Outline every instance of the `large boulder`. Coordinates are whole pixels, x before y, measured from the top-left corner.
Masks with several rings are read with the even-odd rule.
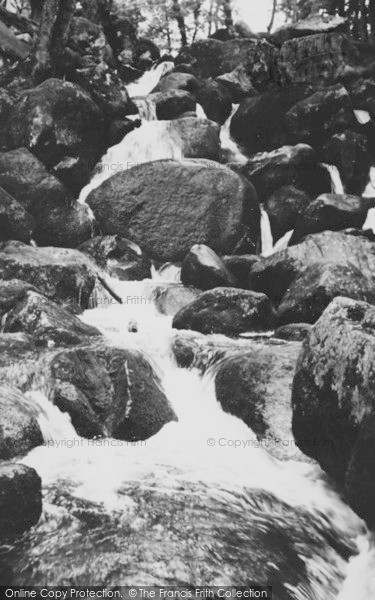
[[[284,146],[267,153],[258,153],[251,157],[241,169],[241,173],[247,177],[253,183],[256,188],[261,200],[265,200],[268,196],[281,187],[287,185],[292,185],[304,191],[313,198],[322,193],[331,191],[331,180],[328,173],[317,161],[316,152],[307,144],[298,144],[294,146]]]
[[[308,265],[299,277],[293,282],[284,295],[277,312],[277,321],[279,325],[291,323],[315,323],[325,309],[335,297],[342,296],[365,301],[375,304],[375,281],[367,277],[355,266],[351,263],[350,259],[345,263],[322,261]]]
[[[176,315],[173,321],[173,328],[178,329],[192,330],[207,334],[222,334],[230,336],[234,336],[251,331],[263,331],[272,329],[274,322],[274,316],[272,306],[269,300],[265,295],[239,289],[223,287],[208,291],[201,294],[198,299],[187,306]]]
[[[261,258],[257,255],[251,254],[244,255],[239,255],[223,256],[222,259],[226,267],[231,274],[233,279],[236,281],[240,288],[246,289],[248,285],[249,277],[253,265]]]
[[[35,412],[32,408],[30,402],[18,389],[4,385],[0,385],[0,460],[8,460],[18,456],[22,456],[26,454],[33,448],[43,444],[43,437],[37,419]]]
[[[43,163],[34,156],[30,151],[25,148],[18,148],[8,152],[0,153],[0,186],[15,198],[24,208],[28,212],[35,217],[43,210],[49,207],[65,207],[71,204],[72,198],[70,194],[64,187],[60,181],[50,173]]]
[[[185,113],[190,112],[195,112],[196,108],[196,99],[192,94],[186,91],[178,89],[172,89],[164,92],[157,92],[152,94],[147,97],[151,102],[153,102],[156,108],[156,115],[158,120],[169,120],[178,118]]]
[[[44,361],[43,375],[46,381],[46,392],[50,401],[57,405],[61,411],[68,412],[78,433],[86,438],[102,435],[128,441],[144,440],[156,434],[165,424],[176,419],[176,415],[163,392],[158,377],[149,363],[141,354],[122,348],[117,348],[100,342],[84,347],[58,351]]]
[[[80,251],[90,256],[99,266],[108,270],[110,274],[124,281],[129,281],[151,279],[151,261],[145,256],[137,245],[119,235],[109,235],[105,236],[97,236],[90,239],[79,247]]]
[[[221,152],[220,139],[220,127],[215,123],[206,119],[200,119],[193,117],[187,117],[174,120],[170,125],[170,133],[172,138],[181,140],[181,144],[182,156],[186,158],[202,158],[214,160],[218,160]]]
[[[291,86],[284,89],[281,89],[244,99],[232,119],[230,129],[232,137],[252,154],[258,152],[269,151],[288,143],[288,133],[285,127],[284,118],[289,109],[312,92],[312,88],[304,86]]]
[[[196,93],[197,102],[202,106],[208,119],[209,119],[223,125],[227,120],[231,114],[232,110],[232,96],[225,86],[211,79],[201,83],[198,90]]]
[[[175,316],[178,312],[198,298],[201,291],[193,287],[187,287],[181,284],[171,282],[173,283],[164,283],[157,285],[153,290],[153,301],[159,312],[164,315]]]
[[[35,229],[34,238],[39,246],[54,246],[70,248],[75,248],[87,240],[91,238],[95,230],[95,221],[87,205],[78,202],[74,202],[70,205],[51,207],[46,207],[39,212]]]
[[[292,185],[286,185],[276,190],[268,197],[264,203],[265,209],[269,217],[273,237],[275,242],[279,239],[286,233],[294,229],[298,217],[303,213],[310,203],[312,199],[308,194]]]
[[[290,244],[297,243],[307,235],[327,230],[338,231],[353,227],[354,228],[361,228],[365,222],[369,208],[369,204],[367,199],[356,196],[341,194],[323,194],[309,204],[302,214],[297,218],[293,235]]]
[[[24,146],[30,150],[50,169],[67,157],[79,158],[83,183],[87,180],[90,172],[102,153],[105,145],[105,125],[102,113],[89,94],[77,85],[57,79],[48,79],[34,89],[24,92],[19,101],[14,107],[7,124],[5,135],[6,142],[9,149],[18,148]]]
[[[294,441],[291,429],[292,422],[291,392],[296,363],[301,347],[301,343],[291,342],[265,342],[251,341],[241,354],[224,359],[220,364],[215,380],[216,396],[224,411],[234,415],[244,421],[254,432],[270,454],[281,459],[297,458],[299,452]]]
[[[38,292],[37,288],[32,285],[21,280],[13,279],[8,280],[0,280],[0,319],[3,319],[4,315],[10,311],[18,302],[24,299],[29,291]]]
[[[25,148],[19,148],[14,150],[0,154],[0,183],[8,193],[13,195],[17,200],[35,219],[33,238],[39,245],[53,245],[63,247],[76,247],[91,236],[93,228],[92,220],[86,206],[74,202],[71,195],[57,178],[50,174],[46,167],[30,152]],[[21,239],[17,236],[13,235],[11,239]]]
[[[284,85],[293,85],[308,86],[312,84],[321,88],[335,83],[343,73],[345,66],[346,51],[345,44],[345,38],[342,34],[330,33],[319,33],[313,32],[309,34],[305,30],[303,39],[301,39],[300,31],[297,31],[298,24],[293,33],[291,31],[291,38],[285,40],[281,46],[277,65],[279,82]]]
[[[28,334],[34,338],[35,342],[39,345],[54,346],[79,344],[93,336],[100,336],[100,332],[95,328],[82,322],[80,319],[55,304],[40,294],[32,291],[28,291],[24,299],[19,301],[7,314],[4,322],[3,329],[4,333],[15,333],[20,332]]]
[[[355,125],[355,119],[352,105],[350,97],[347,91],[340,83],[317,92],[311,96],[295,104],[287,113],[285,117],[285,122],[291,137],[291,143],[303,142],[319,148],[331,135],[339,133]]]
[[[365,135],[349,130],[335,134],[325,145],[323,149],[325,162],[331,164],[336,165],[340,173],[343,184],[347,193],[356,194],[362,194],[368,182],[368,176],[371,162],[368,147],[367,137]]]
[[[264,40],[259,40],[254,39],[235,39],[224,42],[213,39],[200,40],[187,47],[183,48],[176,60],[176,64],[191,64],[193,74],[202,79],[214,78],[232,71],[237,67],[243,65],[251,78],[255,87],[267,84],[274,75],[274,47]]]
[[[164,262],[181,260],[194,244],[204,243],[219,253],[231,252],[247,232],[255,248],[259,237],[260,217],[259,207],[254,187],[229,169],[210,161],[180,161],[164,160],[144,164],[116,174],[91,193],[87,201],[94,212],[103,233],[122,235],[137,243],[148,256]]]
[[[18,240],[22,242],[29,243],[33,236],[33,232],[35,228],[35,223],[32,217],[15,198],[0,187],[0,241],[14,240]]]
[[[20,464],[5,463],[0,465],[0,535],[5,536],[19,534],[33,526],[38,522],[42,511],[42,499],[41,480],[34,469]]]
[[[96,269],[94,264],[83,254],[75,250],[56,248],[36,248],[17,242],[0,243],[0,277],[5,280],[19,279],[35,286],[50,299],[66,304],[78,305],[83,308],[88,308],[90,296],[94,287],[96,278]]]
[[[293,430],[296,441],[302,451],[317,460],[325,471],[344,487],[346,498],[357,513],[373,528],[375,524],[375,491],[374,474],[375,442],[374,403],[375,378],[374,374],[375,330],[375,308],[365,303],[345,298],[337,298],[330,305],[316,324],[304,345],[298,363],[293,388]]]
[[[275,303],[279,303],[290,285],[304,272],[305,268],[317,262],[337,262],[341,264],[350,263],[371,281],[375,281],[375,244],[364,237],[347,234],[343,232],[333,232],[328,231],[318,234],[307,236],[304,241],[283,251],[266,258],[262,258],[255,263],[250,274],[250,279],[249,283],[250,289],[267,294]]]
[[[193,286],[206,291],[218,287],[231,287],[235,285],[236,281],[220,257],[207,246],[200,244],[192,247],[182,263],[181,278],[182,283],[187,286]]]
[[[157,86],[155,87],[154,92],[161,92],[163,93],[170,92],[173,90],[180,90],[188,92],[195,94],[199,87],[199,81],[193,75],[188,73],[183,73],[175,72],[167,75],[161,78]]]
[[[240,103],[244,98],[257,95],[257,92],[254,88],[250,77],[245,67],[240,65],[229,73],[226,73],[217,77],[216,80],[217,81],[227,88],[231,95],[232,101],[234,103]]]

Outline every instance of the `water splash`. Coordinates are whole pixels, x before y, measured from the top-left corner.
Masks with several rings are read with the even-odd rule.
[[[273,249],[273,253],[275,253],[286,249],[287,248],[292,237],[294,232],[294,230],[290,230],[282,237],[276,242]]]
[[[369,181],[367,187],[361,197],[368,198],[375,198],[375,166],[371,166],[369,174]],[[375,208],[370,208],[367,214],[367,217],[362,229],[365,230],[372,230],[375,235]]]
[[[321,166],[325,168],[330,175],[331,181],[331,193],[336,194],[345,194],[345,190],[342,182],[340,173],[338,169],[335,165],[325,164],[327,163],[321,163]]]
[[[261,208],[261,252],[263,256],[268,256],[272,254],[274,245],[269,216],[262,206]]]
[[[174,63],[170,61],[164,61],[152,68],[151,70],[147,71],[136,81],[127,85],[127,90],[130,97],[134,98],[138,96],[146,96],[150,94],[158,84],[161,78],[174,70]]]
[[[81,202],[85,202],[89,194],[104,182],[115,174],[141,164],[162,159],[168,159],[181,160],[183,157],[183,146],[184,142],[178,134],[173,121],[143,121],[141,126],[128,134],[124,138],[120,143],[110,148],[95,168],[93,176],[89,184],[82,189],[79,200]]]
[[[142,120],[149,121],[153,121],[157,120],[156,104],[151,98],[145,97],[134,97],[133,101],[136,105],[138,109],[139,115]]]
[[[371,117],[368,111],[364,110],[353,110],[354,114],[359,124],[364,125],[365,125],[371,121]]]
[[[240,106],[237,104],[233,106],[231,114],[227,120],[221,128],[220,138],[221,142],[221,146],[223,151],[227,156],[228,163],[238,165],[243,165],[248,162],[248,158],[243,153],[238,145],[232,138],[230,134],[230,128],[232,119]]]

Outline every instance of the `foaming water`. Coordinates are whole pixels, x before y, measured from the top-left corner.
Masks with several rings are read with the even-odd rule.
[[[236,142],[232,138],[230,134],[230,127],[232,119],[240,106],[237,104],[233,106],[231,114],[225,123],[221,128],[220,138],[222,150],[227,154],[227,159],[229,163],[239,165],[243,165],[247,163],[248,159],[245,155],[241,150]]]
[[[273,253],[275,253],[286,249],[287,248],[292,237],[294,232],[294,230],[290,230],[282,237],[276,242],[273,249]]]
[[[151,70],[147,71],[136,81],[127,85],[127,90],[130,97],[133,98],[139,96],[146,96],[150,94],[158,84],[161,78],[172,71],[174,68],[174,63],[170,61],[165,61],[155,66]]]
[[[367,186],[362,196],[365,198],[375,198],[375,166],[371,166],[369,174],[369,181]],[[372,230],[375,235],[375,208],[370,208],[367,214],[366,220],[363,226],[363,230],[368,230],[368,229]]]
[[[151,99],[147,97],[137,97],[132,99],[136,105],[138,109],[139,115],[142,120],[149,121],[153,121],[157,120],[156,106],[155,102]]]
[[[141,127],[135,129],[124,137],[124,139],[118,144],[109,148],[107,152],[96,167],[92,178],[88,185],[83,188],[80,195],[80,202],[84,202],[92,191],[97,188],[105,181],[118,172],[124,171],[141,164],[162,159],[170,159],[181,160],[183,157],[183,140],[177,133],[172,121],[143,121]]]
[[[162,282],[181,283],[181,267],[172,263],[168,263],[157,269],[153,264],[151,272],[152,274],[152,279],[156,281]]]
[[[66,491],[79,502],[95,503],[110,514],[128,514],[137,507],[123,489],[157,489],[170,496],[171,507],[183,489],[204,489],[207,496],[221,501],[231,512],[234,503],[239,514],[252,515],[262,507],[250,509],[252,494],[270,494],[291,510],[306,511],[320,531],[327,529],[344,545],[353,545],[355,540],[361,541],[365,532],[363,524],[330,487],[320,469],[316,465],[299,462],[281,462],[271,456],[257,441],[255,434],[239,419],[223,412],[216,398],[215,379],[220,363],[214,363],[202,371],[177,368],[171,346],[177,334],[171,327],[171,318],[160,315],[152,301],[154,287],[159,281],[125,282],[111,279],[108,283],[124,301],[122,305],[111,304],[85,312],[81,319],[99,328],[110,343],[139,351],[152,365],[160,379],[161,386],[178,417],[178,422],[169,423],[158,433],[146,442],[132,444],[111,439],[86,440],[76,434],[69,418],[54,407],[39,393],[30,393],[29,397],[36,407],[46,445],[32,450],[23,462],[35,468],[42,478],[45,491],[52,490],[52,499]],[[304,544],[300,545],[300,555],[310,575],[309,591],[298,585],[290,589],[290,598],[309,600],[334,600],[334,590],[341,588],[346,576],[344,561],[336,555],[334,566],[318,557],[314,560],[307,538]],[[369,578],[361,583],[357,578],[373,560],[373,543],[359,545],[360,554],[348,564],[347,585],[349,591],[356,581],[371,590]],[[46,507],[46,517],[35,530],[42,545],[54,526],[53,502]],[[263,513],[264,525],[268,527],[279,519],[271,510]],[[239,538],[231,547],[232,553],[246,546],[249,540]],[[138,322],[137,333],[129,333],[128,326],[130,320]],[[212,336],[212,342],[223,343],[223,336]],[[63,551],[65,543],[63,534],[59,539]],[[134,519],[142,519],[142,514],[135,514]],[[349,596],[342,595],[339,600],[347,600]],[[207,518],[213,520],[213,514],[208,513]]]
[[[370,122],[371,121],[371,117],[369,112],[364,110],[358,110],[358,109],[353,111],[356,118],[359,124],[364,125]]]
[[[321,166],[325,168],[330,175],[331,181],[331,192],[335,194],[344,194],[345,191],[338,168],[334,165],[327,164],[325,163],[321,163]]]
[[[272,254],[274,246],[272,233],[271,228],[270,220],[268,215],[266,211],[261,207],[261,252],[263,256],[268,256]]]

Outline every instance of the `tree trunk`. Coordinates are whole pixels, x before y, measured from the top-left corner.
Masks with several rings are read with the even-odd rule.
[[[210,0],[210,6],[208,16],[208,35],[209,37],[212,33],[213,15],[214,0]]]
[[[56,67],[56,59],[61,57],[64,53],[68,37],[71,20],[74,14],[76,0],[48,0],[43,7],[35,56],[35,64],[33,72],[34,79],[39,82],[53,75]]]
[[[181,9],[181,7],[178,0],[173,0],[173,10],[175,18],[177,22],[181,38],[181,45],[183,46],[187,46],[187,38],[186,27],[183,13]]]
[[[232,4],[231,0],[223,0],[223,7],[225,23],[225,26],[230,33],[232,33],[234,28],[233,17],[232,8]]]
[[[360,0],[359,3],[360,16],[359,19],[359,34],[360,38],[362,41],[366,41],[368,37],[367,22],[367,11],[366,0]]]
[[[275,19],[277,4],[277,0],[273,0],[273,5],[271,19],[267,29],[268,32],[271,33],[274,23]]]
[[[375,43],[375,3],[372,1],[370,1],[369,8],[369,18],[371,30],[371,40],[374,45]]]
[[[199,27],[199,18],[201,10],[201,0],[196,0],[193,11],[195,27],[192,41],[194,42],[198,33]]]

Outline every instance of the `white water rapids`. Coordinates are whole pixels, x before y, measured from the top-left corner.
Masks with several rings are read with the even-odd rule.
[[[87,585],[93,582],[87,579],[91,563],[96,569],[95,554],[102,548],[105,563],[114,545],[115,533],[92,540],[89,536],[92,528],[95,532],[96,520],[83,535],[87,535],[87,545],[80,537],[80,546],[72,549],[69,539],[78,533],[81,526],[69,513],[69,494],[79,502],[89,502],[101,507],[104,533],[110,515],[120,515],[118,525],[133,511],[130,528],[122,542],[109,580],[121,584],[122,573],[133,573],[133,585],[142,585],[162,580],[162,574],[154,568],[152,552],[157,552],[154,546],[148,548],[152,580],[137,570],[140,558],[134,548],[131,563],[121,564],[121,558],[127,549],[130,533],[140,529],[148,506],[137,512],[131,495],[124,492],[124,486],[132,485],[147,492],[156,485],[170,498],[167,511],[173,513],[174,504],[189,484],[202,487],[209,498],[219,498],[230,517],[235,536],[230,543],[230,554],[236,563],[241,550],[251,544],[251,533],[239,531],[239,519],[249,511],[248,499],[256,492],[271,494],[293,510],[303,510],[320,530],[327,533],[327,541],[333,531],[339,540],[358,545],[358,554],[347,561],[331,548],[327,554],[335,564],[314,555],[314,549],[306,548],[312,538],[295,540],[301,569],[306,569],[309,585],[297,582],[286,587],[292,600],[373,600],[375,596],[375,544],[362,522],[343,502],[317,465],[295,461],[281,462],[272,457],[257,441],[255,434],[240,420],[224,412],[215,397],[215,378],[218,368],[207,359],[207,368],[202,370],[178,368],[171,348],[178,333],[172,329],[172,319],[159,313],[153,301],[154,286],[179,280],[180,269],[168,264],[163,270],[153,270],[153,281],[126,282],[110,279],[109,284],[124,301],[122,305],[113,303],[86,311],[82,317],[84,321],[99,328],[110,344],[138,350],[151,364],[160,378],[161,386],[178,417],[145,443],[131,444],[110,439],[86,440],[77,435],[68,416],[57,409],[38,390],[27,393],[37,412],[45,443],[28,454],[23,462],[35,468],[42,479],[46,500],[42,520],[24,542],[29,562],[22,563],[24,545],[13,550],[20,566],[18,577],[26,579],[36,572],[50,581],[56,581],[58,566],[71,554],[77,553],[73,571],[60,577],[59,583]],[[156,159],[182,157],[178,143],[170,138],[168,122],[144,121],[141,127],[127,135],[121,143],[108,150],[91,182],[82,193],[80,200],[84,201],[90,191],[115,172],[119,163],[129,165]],[[130,87],[131,97],[144,96],[151,92],[167,67],[159,66]],[[288,232],[274,247],[268,216],[263,212],[262,221],[263,250],[265,254],[286,246],[292,234]],[[222,146],[240,163],[245,159],[237,146],[229,139],[230,120],[222,127]],[[258,515],[259,528],[280,527],[284,517],[272,512],[266,518]],[[278,539],[269,535],[268,548],[259,547],[259,553],[277,551]],[[99,518],[94,510],[78,504],[87,521]],[[198,559],[204,566],[213,552],[208,538],[206,553]],[[207,505],[207,520],[214,524],[218,514]],[[162,530],[163,536],[172,545],[176,532]],[[283,582],[286,576],[275,558],[273,566]],[[215,584],[229,583],[218,571]],[[152,115],[152,108],[145,102],[144,115]],[[226,338],[211,337],[213,347]],[[187,574],[183,582],[198,586],[202,581],[189,581]],[[131,323],[138,325],[136,334],[128,332]],[[146,302],[129,302],[127,298],[146,298]],[[86,554],[86,571],[80,558]],[[42,548],[42,556],[37,555],[39,544]],[[191,531],[186,523],[186,537]]]
[[[156,477],[168,488],[174,489],[178,482],[203,483],[208,488],[230,490],[235,495],[256,490],[274,494],[276,498],[290,506],[306,510],[320,522],[322,515],[342,536],[358,537],[359,555],[351,559],[343,574],[344,581],[337,599],[352,600],[351,592],[355,588],[362,600],[370,600],[375,592],[375,582],[369,575],[375,566],[374,547],[365,533],[361,522],[330,487],[320,469],[313,465],[297,462],[280,462],[270,456],[265,449],[257,446],[255,435],[242,421],[224,412],[216,401],[214,385],[215,368],[208,369],[202,376],[198,371],[178,368],[173,357],[172,342],[176,334],[171,327],[171,318],[159,315],[152,301],[152,289],[156,282],[120,282],[111,278],[110,284],[123,299],[130,297],[146,297],[148,304],[123,304],[86,311],[82,320],[99,328],[112,344],[139,350],[150,362],[160,378],[163,389],[178,417],[178,422],[169,423],[156,435],[145,443],[120,445],[114,440],[84,440],[77,435],[69,419],[37,392],[28,394],[38,407],[39,419],[46,445],[35,449],[24,459],[25,463],[35,468],[41,477],[45,488],[61,485],[59,481],[65,481],[64,487],[73,485],[75,498],[101,504],[107,511],[127,511],[129,499],[119,491],[126,482],[140,483]],[[330,565],[306,559],[310,574],[314,573],[318,580],[313,586],[316,596],[296,588],[290,597],[295,599],[324,600],[337,598],[317,582],[328,580]],[[128,324],[132,321],[138,324],[138,333],[128,333]],[[53,509],[49,504],[46,509],[46,519],[52,519]],[[230,440],[242,440],[244,445],[236,447],[230,444]]]

